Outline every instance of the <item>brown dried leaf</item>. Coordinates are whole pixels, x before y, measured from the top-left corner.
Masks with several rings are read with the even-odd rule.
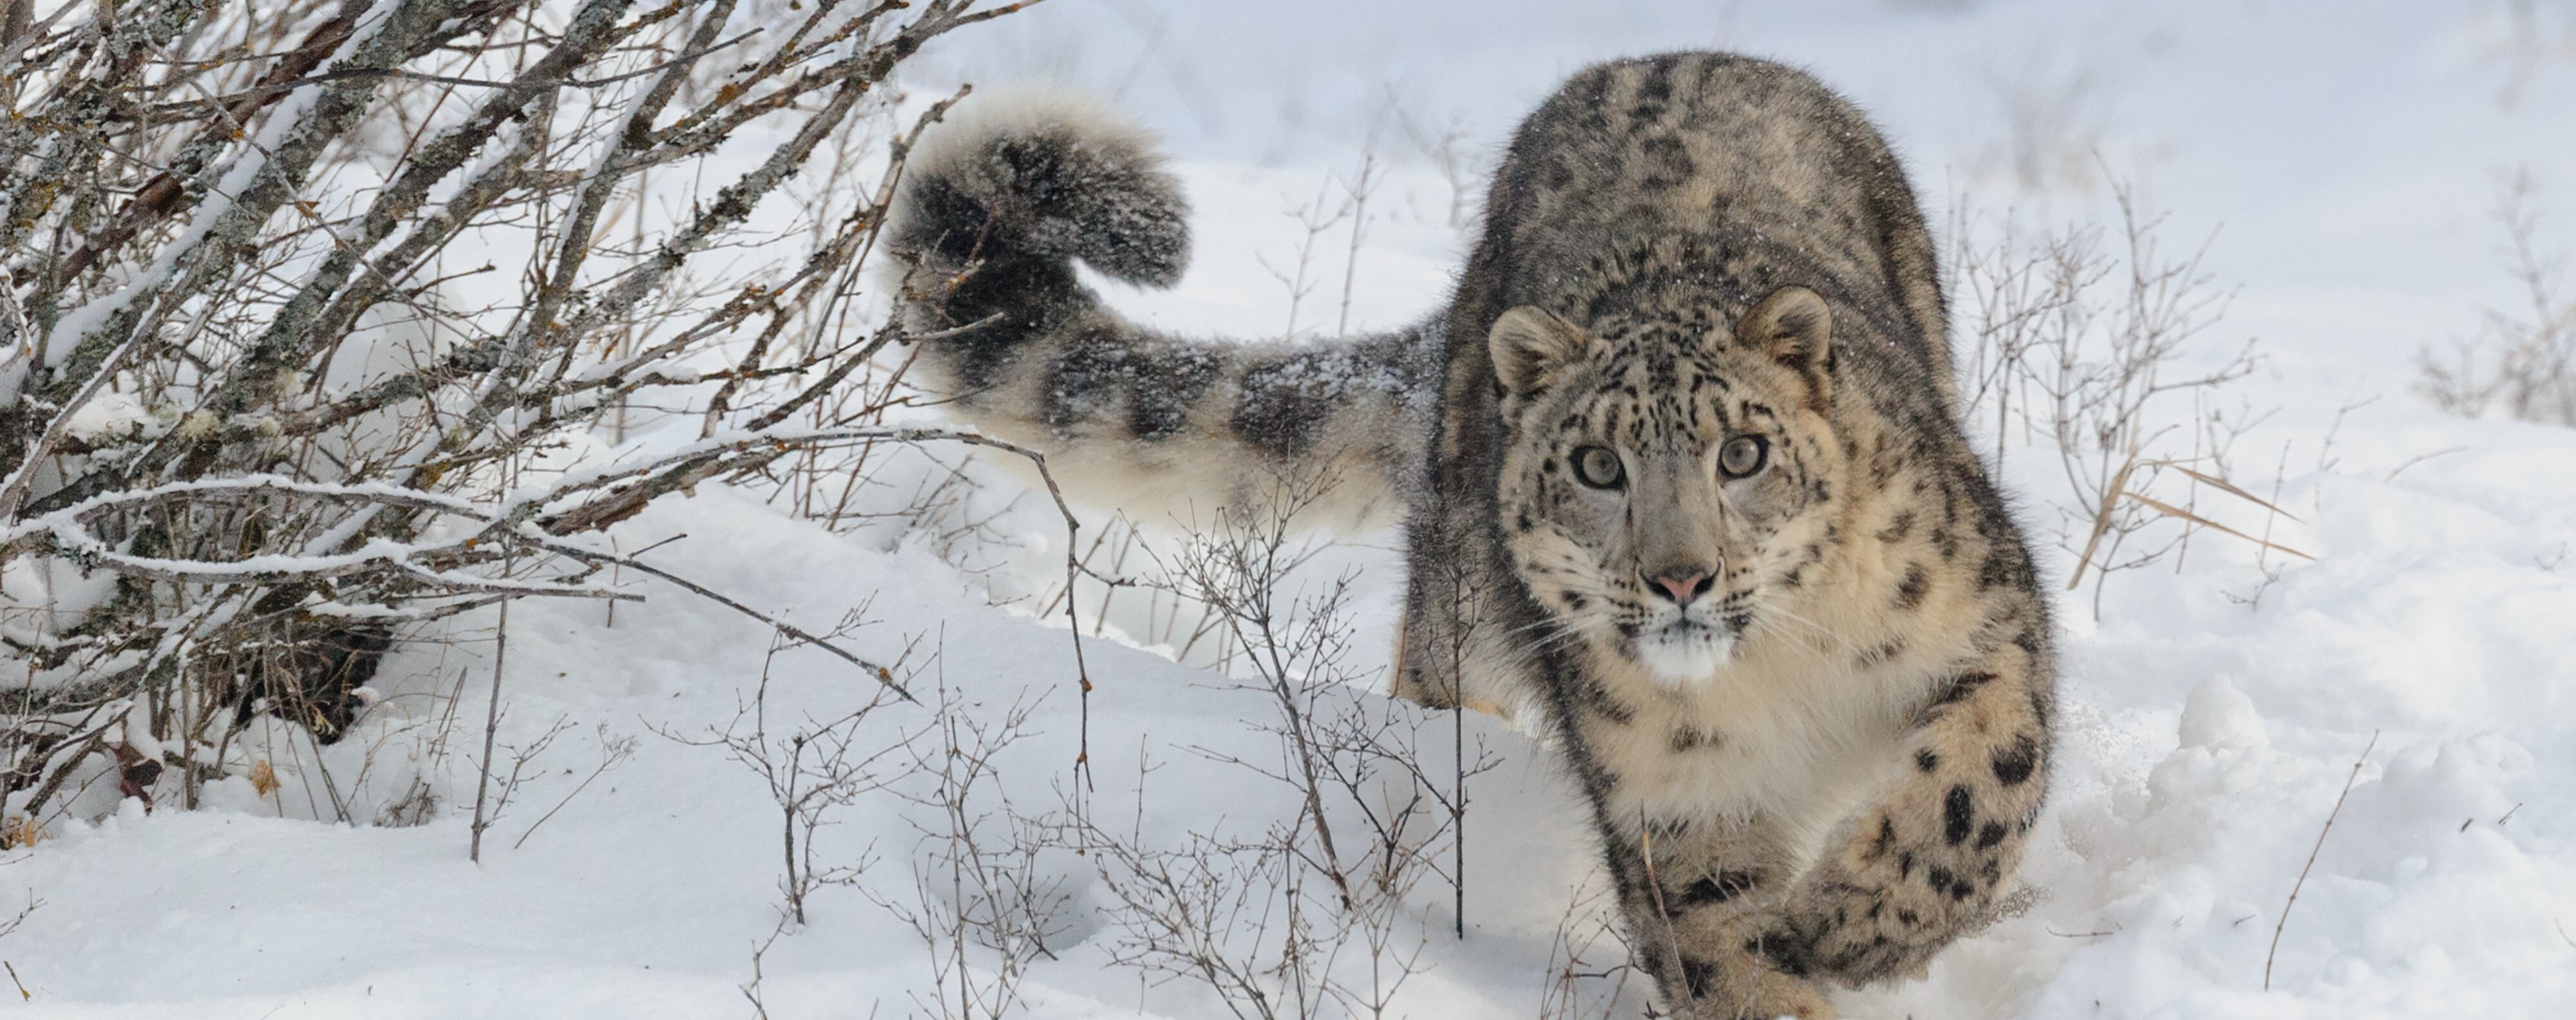
[[[18,815],[0,824],[0,849],[13,849],[27,847],[51,837],[50,831],[32,816]]]
[[[2237,530],[2177,507],[2172,506],[2134,492],[2129,492],[2125,495],[2161,513],[2220,531],[2277,551],[2314,561],[2317,557]]]
[[[2172,468],[2196,480],[2214,487],[2299,523],[2305,523],[2301,519],[2271,502],[2256,496],[2222,478],[2201,472],[2173,461],[2148,461],[2155,466]]]

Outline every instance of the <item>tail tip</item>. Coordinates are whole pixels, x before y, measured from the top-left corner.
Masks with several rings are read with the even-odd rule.
[[[1055,91],[1020,91],[970,97],[929,130],[908,161],[907,209],[899,233],[928,248],[969,236],[988,253],[998,244],[1044,257],[1077,258],[1106,276],[1141,286],[1167,287],[1179,280],[1188,256],[1187,204],[1151,133],[1087,97]]]

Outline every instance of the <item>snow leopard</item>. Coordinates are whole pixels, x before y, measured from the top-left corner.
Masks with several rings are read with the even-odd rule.
[[[2029,894],[2014,876],[2048,788],[2054,675],[2050,610],[2025,540],[1961,427],[1935,246],[1897,158],[1860,111],[1803,71],[1735,54],[1678,53],[1598,64],[1575,74],[1512,134],[1483,205],[1482,228],[1446,307],[1411,327],[1330,340],[1245,342],[1162,333],[1122,318],[1075,269],[1146,288],[1173,284],[1187,261],[1187,203],[1149,136],[1094,107],[1059,100],[996,104],[944,127],[915,156],[892,228],[905,328],[923,340],[916,370],[971,423],[1044,452],[1059,480],[1116,502],[1252,500],[1284,472],[1330,473],[1346,522],[1403,517],[1408,581],[1392,690],[1424,705],[1495,710],[1540,731],[1582,790],[1634,956],[1673,1014],[1715,1018],[1832,1015],[1831,990],[1921,976],[1938,950],[1996,920]]]

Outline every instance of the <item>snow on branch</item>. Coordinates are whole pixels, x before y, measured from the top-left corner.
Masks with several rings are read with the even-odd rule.
[[[906,104],[894,88],[899,69],[934,38],[1029,5],[975,0],[797,4],[774,0],[328,0],[286,7],[146,0],[114,7],[66,5],[0,49],[0,504],[0,679],[31,693],[0,718],[0,816],[35,812],[83,761],[134,758],[136,745],[66,728],[113,705],[140,705],[183,803],[207,777],[229,774],[231,737],[255,713],[291,714],[321,741],[336,740],[375,661],[424,622],[528,596],[636,601],[641,585],[666,584],[845,660],[892,694],[910,698],[887,667],[594,535],[702,482],[751,479],[820,450],[960,442],[1035,455],[982,437],[891,426],[907,334],[877,320],[867,266],[912,141],[956,100]]]

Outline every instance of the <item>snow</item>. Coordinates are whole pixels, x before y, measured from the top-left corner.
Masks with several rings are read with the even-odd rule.
[[[2008,96],[2015,81],[2067,99],[2072,139],[2171,216],[2169,244],[2215,235],[2205,267],[2237,297],[2193,356],[2220,359],[2254,335],[2266,362],[2232,394],[2273,413],[2239,444],[2253,472],[2281,463],[2276,540],[2317,557],[2313,564],[2203,533],[2181,563],[2115,575],[2100,606],[2066,597],[2059,774],[2023,877],[2044,894],[2033,909],[1947,951],[1922,981],[1840,997],[1854,1017],[2561,1017],[2576,996],[2576,457],[2576,430],[2442,416],[2408,393],[2416,350],[2474,332],[2481,308],[2513,300],[2487,216],[2497,170],[2529,164],[2559,211],[2545,237],[2576,247],[2576,63],[2543,61],[2508,105],[2503,5],[2200,1],[2077,8],[2031,0],[1698,4],[1676,2],[1236,5],[1058,0],[939,44],[937,73],[1086,81],[1163,131],[1188,182],[1199,252],[1181,288],[1158,294],[1108,287],[1117,307],[1169,329],[1274,337],[1291,318],[1286,287],[1264,266],[1294,267],[1319,184],[1355,171],[1373,125],[1388,168],[1349,296],[1354,329],[1400,325],[1436,305],[1465,242],[1447,221],[1451,185],[1380,115],[1390,87],[1431,123],[1459,110],[1475,160],[1563,73],[1601,55],[1720,44],[1796,60],[1867,105],[1903,150],[1936,217],[1966,201],[2059,222],[2102,215],[2101,183],[2014,183]],[[729,724],[760,681],[772,634],[756,622],[634,574],[608,578],[649,602],[524,601],[511,610],[498,764],[565,722],[486,839],[480,864],[465,858],[495,627],[487,612],[404,648],[376,678],[384,701],[328,748],[263,720],[196,812],[119,800],[108,777],[71,798],[75,815],[0,865],[0,915],[25,895],[41,902],[0,947],[29,998],[0,1008],[53,1017],[748,1017],[754,953],[779,925],[779,814],[759,776],[696,740]],[[1035,706],[999,793],[1026,812],[1060,807],[1086,734],[1062,612],[1039,614],[1062,567],[1062,522],[987,457],[970,508],[993,540],[956,558],[890,520],[838,535],[714,482],[618,526],[612,544],[656,565],[817,632],[864,606],[845,647],[872,660],[928,665],[988,718],[1017,702]],[[1110,636],[1087,639],[1090,808],[1160,845],[1294,818],[1282,787],[1207,756],[1268,754],[1265,702],[1179,645],[1140,592],[1110,602]],[[1467,939],[1452,938],[1445,885],[1414,893],[1426,969],[1405,985],[1395,1012],[1420,1018],[1539,1016],[1561,918],[1600,910],[1581,814],[1541,747],[1478,716],[1466,728],[1501,764],[1470,781]],[[865,869],[859,887],[827,887],[759,960],[765,1008],[776,1018],[930,1015],[931,953],[876,897],[909,903],[928,815],[883,791],[840,808],[817,853]],[[1220,1016],[1206,993],[1110,963],[1114,935],[1093,864],[1058,854],[1039,866],[1064,883],[1066,928],[1029,973],[1021,1016]],[[1358,571],[1351,618],[1360,673],[1382,666],[1402,579],[1393,535],[1333,547],[1300,577]],[[769,673],[773,719],[838,716],[877,689],[840,659],[809,648],[780,651]],[[2005,466],[2039,545],[2054,546],[2054,465],[2019,447]],[[1324,234],[1299,332],[1338,318],[1346,224]],[[58,563],[8,572],[12,601],[84,582]],[[897,458],[877,505],[900,506],[935,466]],[[687,421],[614,452],[631,459],[700,442]],[[866,722],[888,736],[922,726],[929,708],[889,703]],[[629,737],[634,755],[574,795],[609,743]],[[425,825],[391,825],[421,788],[436,799]],[[1587,1001],[1610,1000],[1611,980],[1583,981]]]
[[[133,395],[119,392],[104,392],[88,402],[74,409],[65,427],[65,435],[85,439],[92,439],[124,433],[150,435],[159,433],[166,424]]]

